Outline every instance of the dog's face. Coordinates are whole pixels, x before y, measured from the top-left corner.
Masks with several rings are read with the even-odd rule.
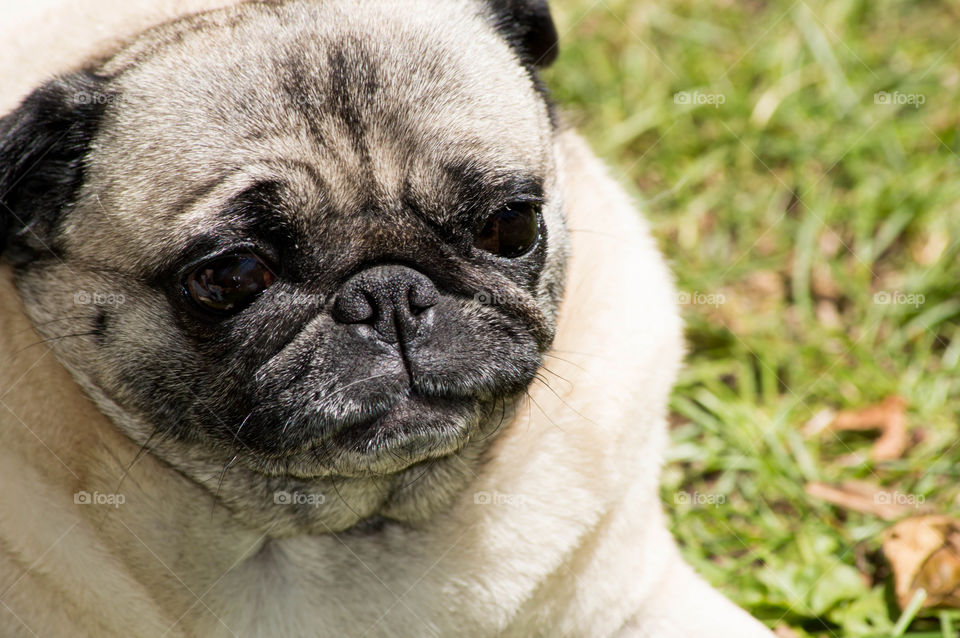
[[[302,527],[318,516],[328,528],[342,528],[375,514],[418,520],[448,500],[535,375],[553,335],[563,276],[566,239],[555,175],[551,116],[532,67],[549,56],[555,34],[542,3],[400,1],[246,4],[150,31],[97,69],[55,81],[39,90],[0,124],[0,182],[7,260],[13,262],[26,310],[57,355],[123,432],[206,486],[218,489],[228,506],[270,521],[285,515]],[[274,508],[273,491],[328,484],[350,493],[349,511],[290,515]],[[399,493],[414,478],[427,475],[411,495]]]

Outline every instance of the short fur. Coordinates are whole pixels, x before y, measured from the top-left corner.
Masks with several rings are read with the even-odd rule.
[[[280,2],[105,3],[112,29],[79,45],[67,36],[31,80],[58,73],[0,121],[0,231],[3,241],[0,397],[0,635],[524,636],[767,636],[764,629],[707,587],[683,565],[663,525],[656,494],[667,397],[683,350],[669,274],[634,209],[575,134],[558,128],[535,71],[555,57],[556,34],[543,1]],[[344,323],[334,309],[352,280],[386,266],[435,284],[440,297],[399,360],[394,341]],[[178,285],[198,262],[240,245],[269,256],[279,280],[245,310],[223,321],[199,316]],[[490,211],[518,201],[543,201],[541,234],[529,254],[505,260],[470,246]],[[2,93],[25,93],[15,54]],[[84,12],[68,2],[57,15],[68,35]],[[82,494],[123,496],[117,508],[75,502]]]

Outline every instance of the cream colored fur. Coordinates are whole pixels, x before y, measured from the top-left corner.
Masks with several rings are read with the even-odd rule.
[[[681,560],[664,526],[657,486],[664,444],[666,401],[684,350],[670,275],[635,208],[577,135],[567,132],[557,143],[574,250],[557,339],[544,374],[552,389],[537,381],[528,404],[495,442],[489,462],[453,508],[419,531],[390,526],[381,533],[267,539],[209,504],[209,495],[147,453],[119,481],[138,451],[86,397],[27,321],[7,267],[0,275],[0,636],[198,636],[608,636],[749,638],[771,634],[700,580]],[[224,0],[101,0],[61,2],[45,18],[8,7],[0,16],[5,31],[0,76],[0,112],[6,112],[46,77],[111,51],[119,42],[172,17],[229,3]],[[75,493],[124,493],[125,503],[118,507],[74,504]]]

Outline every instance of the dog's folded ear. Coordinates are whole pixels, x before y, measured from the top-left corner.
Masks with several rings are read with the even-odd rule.
[[[51,80],[30,94],[17,108],[0,119],[0,253],[14,244],[33,253],[48,249],[49,233],[57,223],[63,208],[70,205],[82,181],[84,160],[106,104],[111,101],[111,97],[102,87],[103,81],[91,73],[81,72]]]
[[[536,67],[547,67],[556,59],[558,51],[558,35],[552,18],[547,0],[486,0],[488,5],[492,8],[496,26],[518,53],[524,63]]]

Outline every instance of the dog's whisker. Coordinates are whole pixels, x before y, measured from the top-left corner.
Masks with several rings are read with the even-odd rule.
[[[90,336],[94,336],[98,333],[94,331],[90,331],[88,332],[74,333],[45,338],[39,341],[31,343],[16,351],[11,356],[11,358],[20,354],[30,348],[49,343],[51,343],[65,339]]]
[[[586,372],[586,368],[568,359],[552,354],[552,351],[548,352],[544,352],[543,356],[553,358],[570,365],[575,367],[581,371]]]
[[[589,423],[596,425],[595,421],[584,415],[579,411],[573,407],[549,385],[544,378],[538,376],[536,380],[541,382],[566,408]]]
[[[240,432],[246,424],[251,417],[253,413],[257,408],[253,407],[243,420],[240,425],[234,433],[232,444],[236,446],[239,436]]]
[[[71,316],[66,316],[60,317],[37,323],[33,323],[32,326],[11,333],[15,336],[19,336],[25,333],[33,331],[37,328],[49,325],[58,322],[71,320],[75,321],[85,319],[87,315],[75,315]]]
[[[475,440],[479,443],[484,442],[499,433],[504,423],[506,415],[506,409],[507,397],[500,397],[499,399],[501,406],[501,414],[497,426],[483,436]],[[496,403],[496,399],[493,403],[495,410]]]
[[[552,349],[552,352],[557,352],[557,353],[588,357],[595,358],[603,360],[609,360],[609,357],[593,353],[579,351],[556,349]]]
[[[235,455],[225,463],[220,473],[218,483],[211,506],[210,516],[212,520],[217,504],[219,501],[219,497],[224,478],[227,472],[234,464],[238,459],[240,455]]]
[[[527,390],[526,394],[529,399],[541,412],[548,421],[555,427],[562,432],[564,431],[553,419]]]
[[[540,369],[554,376],[568,384],[571,392],[574,390],[574,384],[568,379],[560,375],[549,368],[545,365],[541,365]]]
[[[162,435],[158,443],[163,441],[165,437],[169,436],[169,432],[163,431],[158,427],[155,427],[144,443],[139,448],[133,459],[126,467],[122,473],[114,490],[115,493],[119,493],[123,482],[127,477],[134,466],[149,450],[150,444],[158,434]]]

